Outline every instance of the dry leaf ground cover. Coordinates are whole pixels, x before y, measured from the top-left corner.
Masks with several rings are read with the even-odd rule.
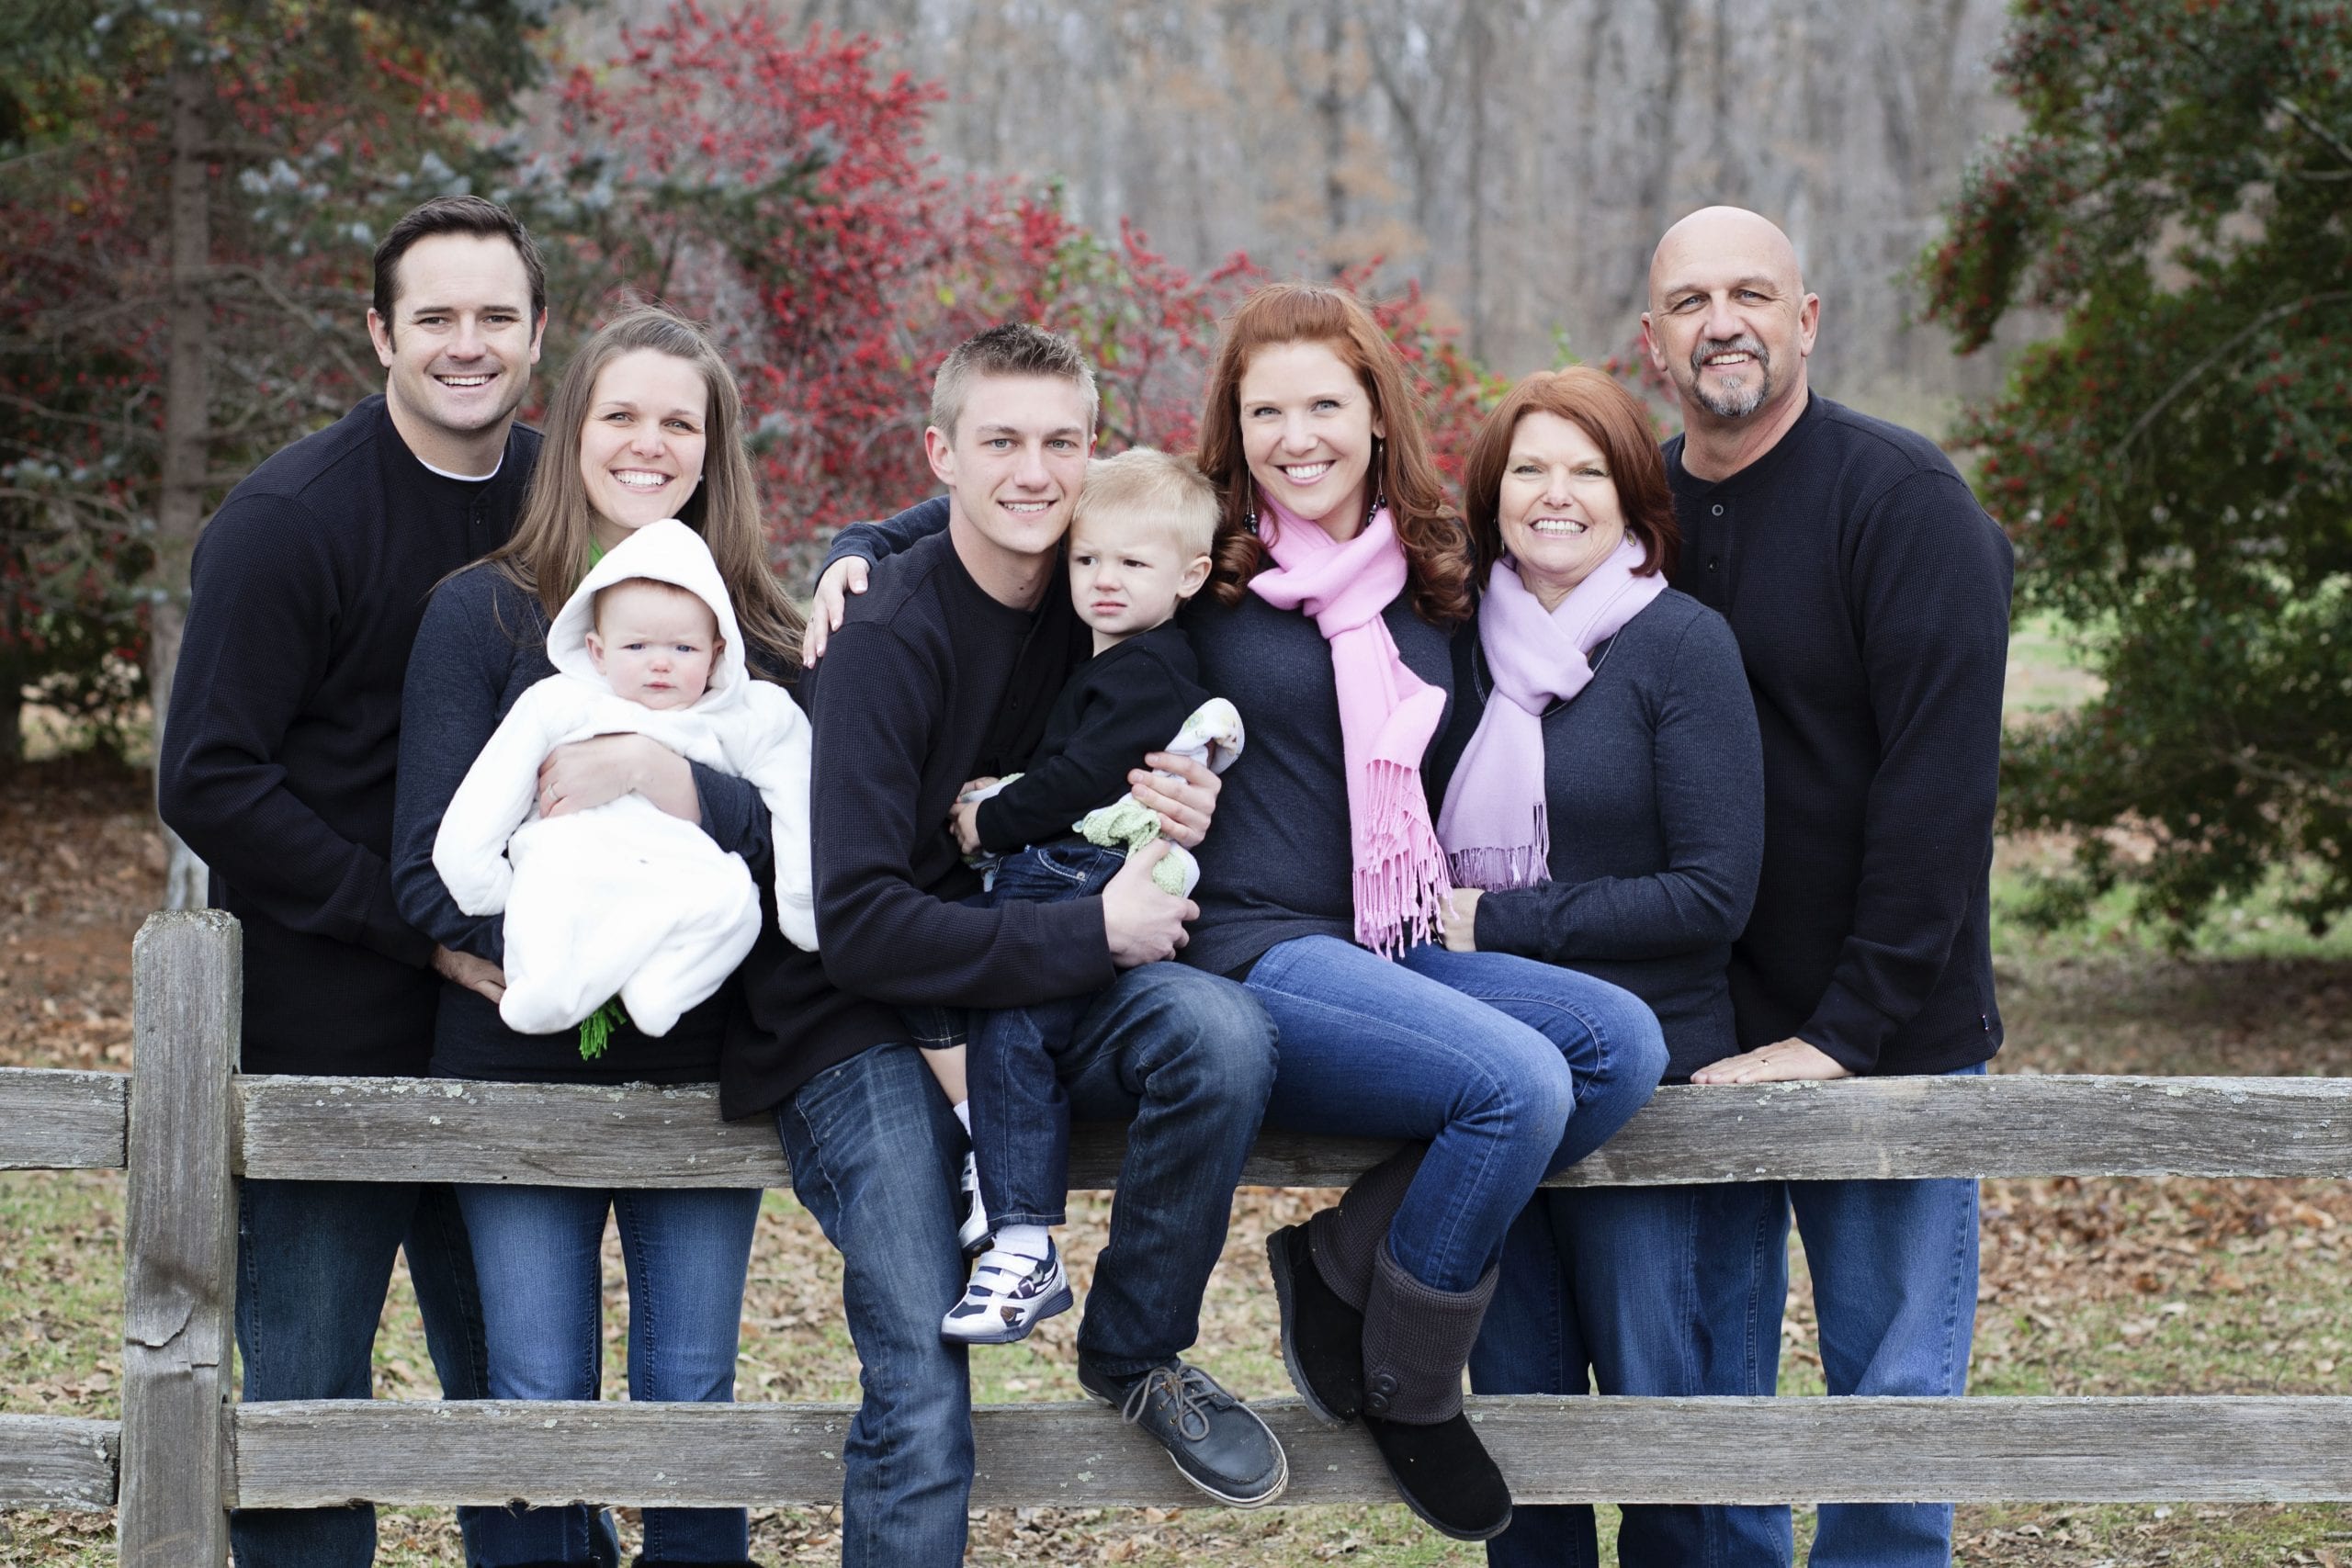
[[[2332,1183],[2236,1181],[2007,1181],[1987,1183],[1974,1388],[1985,1393],[2343,1393],[2352,1364],[2352,1194]],[[2256,908],[2201,932],[2195,954],[2175,959],[2119,920],[2061,939],[2035,939],[2005,925],[1999,939],[2010,1070],[2352,1074],[2352,957]],[[120,1068],[130,1054],[128,940],[159,892],[159,862],[138,780],[83,762],[28,768],[0,786],[0,1063]],[[0,1174],[0,1410],[116,1415],[121,1182],[113,1174]],[[974,1519],[974,1561],[982,1563],[1477,1563],[1481,1552],[1436,1540],[1396,1507],[1347,1510],[991,1511]],[[2352,1508],[2014,1506],[1962,1510],[1959,1558],[1969,1565],[2352,1564]],[[856,1365],[840,1318],[837,1259],[788,1194],[770,1194],[752,1264],[739,1386],[746,1399],[854,1398]],[[1285,1393],[1260,1249],[1265,1232],[1303,1213],[1312,1194],[1245,1191],[1204,1313],[1204,1359],[1246,1395]],[[985,1400],[1073,1399],[1071,1317],[1052,1321],[1028,1344],[975,1355],[977,1393]],[[0,1512],[0,1564],[110,1564],[110,1535],[103,1517]],[[403,1282],[388,1306],[376,1359],[387,1397],[430,1397],[431,1373]],[[769,1563],[831,1561],[835,1521],[826,1510],[766,1510],[756,1516],[755,1554]],[[402,1567],[459,1561],[447,1514],[387,1511],[379,1562]],[[1784,1384],[1796,1393],[1819,1387],[1812,1314],[1801,1284],[1785,1338]],[[622,1394],[625,1311],[617,1253],[607,1257],[609,1392]],[[1070,1251],[1083,1261],[1102,1237],[1102,1204],[1080,1200]],[[2015,844],[2004,850],[2003,886],[2052,849]]]

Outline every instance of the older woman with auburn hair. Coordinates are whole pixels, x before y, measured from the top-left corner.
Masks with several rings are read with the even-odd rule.
[[[1670,1082],[1736,1050],[1725,966],[1751,905],[1761,863],[1764,787],[1758,725],[1735,637],[1720,615],[1665,585],[1679,545],[1663,460],[1643,404],[1608,376],[1582,367],[1526,377],[1483,423],[1467,461],[1464,506],[1482,592],[1476,621],[1455,640],[1453,719],[1428,771],[1454,883],[1443,925],[1449,949],[1521,954],[1611,981],[1647,1001],[1665,1030]],[[1754,1273],[1751,1238],[1711,1235],[1703,1187],[1541,1190],[1510,1227],[1498,1287],[1470,1367],[1478,1392],[1678,1395],[1771,1392],[1746,1363],[1778,1348],[1747,1346],[1739,1329]],[[1726,1539],[1770,1525],[1747,1510],[1648,1506],[1625,1508],[1618,1557],[1625,1566],[1786,1559]],[[1590,1508],[1523,1507],[1488,1550],[1493,1564],[1595,1562]]]

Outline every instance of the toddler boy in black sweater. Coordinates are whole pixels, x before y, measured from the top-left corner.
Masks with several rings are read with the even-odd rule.
[[[967,856],[999,856],[988,897],[1055,902],[1099,894],[1132,852],[1157,835],[1158,816],[1129,799],[1125,777],[1147,751],[1188,749],[1220,771],[1240,749],[1238,715],[1200,687],[1194,652],[1174,615],[1206,580],[1219,510],[1216,491],[1190,461],[1143,447],[1090,463],[1067,543],[1073,608],[1091,631],[1093,653],[1059,692],[1036,750],[1022,773],[966,783],[948,825]],[[1067,1309],[1072,1298],[1047,1228],[1063,1221],[1070,1118],[1055,1065],[1091,998],[971,1014],[967,1069],[977,1188],[964,1233],[967,1247],[986,1243],[966,1293],[943,1318],[943,1337],[966,1343],[1007,1343],[1025,1337],[1037,1320]],[[1179,847],[1154,870],[1178,879],[1167,891],[1187,893],[1197,869]]]

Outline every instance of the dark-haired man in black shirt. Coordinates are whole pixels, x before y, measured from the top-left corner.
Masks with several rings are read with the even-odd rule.
[[[211,869],[210,898],[243,922],[245,967],[243,1066],[247,1071],[412,1076],[425,1071],[442,978],[499,995],[497,968],[437,946],[400,919],[388,866],[402,678],[427,596],[438,580],[506,540],[538,449],[537,433],[515,425],[547,320],[543,271],[529,235],[502,207],[470,197],[435,198],[401,218],[379,246],[368,328],[388,383],[335,423],[273,455],[235,488],[204,529],[193,558],[191,604],[158,761],[161,814]],[[240,1190],[237,1337],[248,1400],[368,1397],[371,1346],[396,1252],[404,1249],[446,1394],[485,1397],[485,1353],[469,1246],[447,1185],[244,1181]],[[239,1568],[361,1568],[374,1559],[374,1510],[236,1511],[230,1532]]]

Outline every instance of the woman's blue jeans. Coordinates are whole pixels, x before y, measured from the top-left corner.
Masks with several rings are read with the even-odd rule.
[[[1960,1396],[1964,1391],[1973,1331],[1978,1265],[1978,1188],[1971,1179],[1733,1183],[1541,1190],[1510,1228],[1500,1282],[1469,1365],[1478,1393],[1763,1396],[1776,1392],[1791,1222],[1800,1229],[1813,1279],[1825,1383],[1832,1395]],[[1616,1554],[1623,1568],[1786,1568],[1794,1555],[1788,1507],[1641,1504],[1624,1507]],[[1932,1503],[1823,1505],[1810,1556],[1813,1568],[1938,1568],[1950,1561],[1951,1506]],[[1562,1506],[1517,1507],[1510,1529],[1487,1544],[1493,1568],[1589,1568],[1599,1562],[1591,1508]]]
[[[762,1194],[755,1189],[616,1190],[534,1186],[462,1185],[456,1189],[472,1245],[487,1335],[490,1396],[515,1400],[597,1399],[601,1384],[602,1240],[607,1213],[616,1215],[630,1298],[629,1389],[632,1399],[721,1403],[732,1400],[745,1275]],[[575,1506],[485,1510],[478,1529],[481,1568],[524,1563],[590,1562],[592,1510]],[[748,1556],[747,1518],[742,1509],[647,1508],[642,1557],[647,1563],[741,1562]]]
[[[1317,935],[1285,941],[1261,954],[1244,982],[1278,1029],[1277,1072],[1265,1122],[1299,1132],[1425,1141],[1431,1145],[1389,1230],[1389,1247],[1397,1263],[1425,1286],[1453,1292],[1470,1291],[1499,1257],[1506,1230],[1544,1177],[1600,1147],[1649,1099],[1665,1069],[1667,1054],[1655,1015],[1634,996],[1611,984],[1539,961],[1493,953],[1457,953],[1423,943],[1393,963],[1339,938]]]

